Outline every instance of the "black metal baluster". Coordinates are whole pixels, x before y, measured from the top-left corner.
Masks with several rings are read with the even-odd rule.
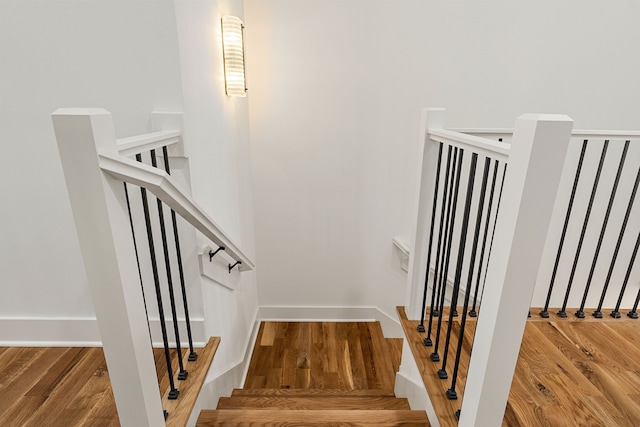
[[[447,162],[444,178],[443,195],[441,206],[441,211],[439,225],[439,230],[436,254],[436,262],[434,274],[434,280],[432,292],[431,305],[428,327],[427,336],[423,341],[424,346],[432,346],[431,336],[433,323],[433,317],[440,315],[435,305],[439,300],[439,287],[441,271],[440,272],[441,267],[440,263],[441,257],[441,248],[444,253],[443,244],[443,231],[445,220],[445,213],[447,204],[448,188],[448,184],[450,176],[452,151],[452,146],[448,145]],[[438,288],[438,290],[436,294],[436,284]]]
[[[165,262],[165,266],[170,300],[170,304],[176,343],[177,356],[180,370],[178,374],[178,380],[185,380],[189,374],[184,368],[182,357],[182,351],[179,333],[179,328],[174,295],[170,262],[168,249],[168,245],[164,218],[163,205],[160,199],[157,198],[157,204],[163,249]],[[157,168],[156,154],[154,149],[151,150],[151,156],[152,166]]]
[[[437,204],[438,198],[439,182],[441,167],[442,152],[443,148],[443,143],[440,143],[439,146],[436,175],[435,176],[435,183],[430,229],[427,259],[425,280],[420,323],[416,329],[420,332],[425,332],[424,322],[425,318],[428,288],[428,281],[430,270],[430,265],[434,230],[436,211],[437,213]],[[434,285],[432,293],[435,294],[435,287]],[[435,276],[434,278],[434,284],[435,282]]]
[[[593,315],[594,317],[599,318],[603,317],[601,310],[610,282],[614,268],[626,228],[640,181],[640,167],[636,176],[636,177],[628,205],[626,210],[625,215],[617,241],[607,275],[599,303],[597,308]],[[631,141],[627,141],[628,144]]]
[[[441,367],[438,373],[439,378],[443,379],[447,378],[446,366],[448,358],[449,348],[454,314],[454,310],[457,306],[457,301],[460,288],[460,284],[467,238],[467,234],[473,193],[478,155],[473,152],[471,160],[463,217],[458,250],[453,292],[452,296],[444,348],[442,353],[444,354]],[[450,400],[457,399],[454,389],[453,394],[448,389],[447,396]],[[467,289],[465,297],[468,304],[468,297],[469,293]],[[466,319],[466,306],[462,314]],[[477,243],[477,232],[476,234],[476,245]],[[474,269],[472,264],[471,269]]]
[[[444,268],[444,262],[447,242],[449,217],[452,200],[453,187],[455,180],[455,163],[457,156],[458,149],[453,150],[453,164],[451,168],[451,177],[447,173],[447,177],[449,180],[449,185],[445,181],[444,190],[443,205],[446,201],[447,207],[447,211],[445,220],[444,233],[442,244],[442,251],[441,258],[437,258],[436,262],[440,261],[440,275],[436,278],[437,286],[436,299],[435,297],[436,305],[435,310],[433,310],[433,316],[437,317],[441,314],[438,302],[440,301],[442,289],[442,271]],[[451,151],[453,146],[449,146],[449,154]],[[448,169],[449,165],[447,165]]]
[[[638,306],[640,302],[640,289],[639,289],[634,305],[632,309],[627,315],[629,317],[633,319],[638,319],[638,311],[637,313]]]
[[[494,167],[492,177],[492,181],[485,224],[483,235],[482,247],[480,256],[475,288],[472,308],[469,312],[469,317],[477,317],[477,313],[476,309],[477,305],[477,299],[482,272],[483,262],[484,258],[489,226],[494,195],[497,177],[498,161],[494,160]]]
[[[149,332],[150,342],[151,340],[151,332],[149,323],[149,319],[147,305],[141,270],[137,245],[135,232],[130,202],[127,184],[123,182],[128,213],[132,235],[136,260],[139,276],[140,283],[141,287],[146,318]]]
[[[548,310],[557,272],[567,230],[570,218],[578,184],[587,147],[588,140],[586,138],[583,142],[580,156],[575,175],[571,194],[564,222],[562,232],[556,257],[545,304],[543,309],[540,313],[540,316],[544,318],[549,318]]]
[[[455,220],[459,188],[461,172],[463,161],[464,150],[456,148],[457,153],[454,156],[454,168],[456,165],[456,158],[457,160],[457,171],[451,176],[455,178],[455,186],[452,199],[451,211],[449,211],[447,216],[450,217],[450,223],[448,220],[448,231],[447,240],[448,240],[445,257],[443,276],[444,282],[442,286],[442,292],[440,298],[440,314],[438,321],[434,350],[431,354],[430,357],[432,361],[436,362],[440,360],[438,353],[439,344],[442,326],[442,320],[444,316],[443,310],[446,291],[446,283],[450,261],[450,257]]]
[[[142,201],[150,253],[156,295],[161,328],[163,339],[165,358],[170,387],[170,391],[167,397],[171,400],[177,399],[179,395],[179,391],[175,386],[172,367],[165,319],[158,272],[151,223],[149,211],[149,207],[145,188],[141,188],[141,195]],[[136,154],[136,158],[138,162],[142,162],[142,158],[140,154]]]
[[[610,315],[615,318],[620,318],[621,316],[619,312],[620,307],[629,279],[640,245],[640,231],[639,233],[632,254],[631,259],[624,278],[623,283],[616,306],[614,310]],[[634,316],[629,315],[630,318]],[[637,307],[637,301],[636,304]]]
[[[470,295],[469,290],[473,283],[473,272],[475,265],[479,237],[486,193],[488,176],[490,163],[490,159],[486,158],[480,197],[476,217],[476,222],[470,262],[467,281],[467,290],[463,305],[463,312],[461,320],[455,359],[451,385],[447,391],[447,395],[449,399],[453,400],[457,399],[457,394],[455,390],[463,344],[466,322],[467,310],[469,305]]]
[[[566,312],[566,308],[568,301],[579,258],[584,240],[585,235],[597,189],[607,151],[609,140],[605,140],[597,171],[594,181],[589,202],[579,241],[571,272],[564,299],[563,305],[560,311],[557,313],[558,317],[565,318],[567,317]]]
[[[451,173],[449,182],[446,217],[445,221],[442,252],[440,260],[440,268],[438,280],[437,279],[438,285],[436,297],[436,308],[434,311],[434,316],[438,317],[441,313],[442,308],[439,303],[443,290],[443,282],[446,286],[446,274],[443,276],[446,254],[447,243],[449,240],[449,224],[451,216],[451,208],[453,201],[453,187],[455,183],[455,175],[456,163],[458,152],[458,147],[453,150]]]
[[[484,291],[486,284],[488,268],[490,260],[497,222],[501,201],[504,185],[508,164],[505,164],[503,171],[503,175],[501,181],[501,185],[499,193],[498,198],[492,232],[486,264],[487,266],[487,271],[484,276],[481,294],[482,295]]]
[[[186,327],[188,338],[188,343],[190,352],[188,358],[189,361],[196,361],[198,356],[194,350],[192,336],[186,290],[182,261],[181,250],[180,246],[176,215],[175,211],[171,208],[171,214],[174,237],[179,274],[185,317]],[[162,146],[165,170],[170,176],[170,167],[167,146]]]
[[[597,261],[601,248],[602,243],[607,227],[610,214],[617,191],[618,185],[624,165],[630,141],[626,141],[625,144],[618,168],[609,200],[603,223],[592,262],[587,282],[585,288],[582,301],[578,311],[575,313],[576,317],[581,318],[585,317],[584,309],[592,281]]]

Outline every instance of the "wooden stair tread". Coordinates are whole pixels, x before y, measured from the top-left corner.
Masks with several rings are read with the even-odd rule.
[[[372,396],[395,397],[394,391],[390,389],[365,389],[357,390],[335,389],[234,389],[231,396]]]
[[[246,425],[279,426],[301,424],[307,426],[421,426],[430,426],[425,411],[399,410],[330,410],[324,411],[304,410],[209,410],[202,411],[196,425],[198,427]]]
[[[168,398],[169,388],[162,395],[162,406],[170,414],[166,420],[166,426],[182,426],[186,425],[199,394],[220,342],[220,337],[211,337],[205,347],[197,350],[198,356],[197,360],[192,362],[184,361],[185,367],[189,374],[186,380],[175,380],[176,387],[180,392],[178,399],[170,400]],[[177,370],[174,372],[177,378]]]
[[[332,409],[339,410],[386,409],[391,410],[410,409],[408,402],[405,398],[366,396],[322,396],[295,396],[291,397],[271,396],[259,396],[247,397],[237,396],[225,398],[225,397],[220,398],[218,402],[218,409],[273,409],[296,410],[328,410]]]
[[[377,373],[380,381],[381,381],[380,388],[384,388],[387,385],[392,388],[395,383],[395,373],[392,361],[391,353],[391,349],[387,340],[384,335],[379,321],[367,323],[371,337],[371,341],[375,351],[371,352],[376,366],[381,371]],[[370,387],[374,389],[379,387]]]

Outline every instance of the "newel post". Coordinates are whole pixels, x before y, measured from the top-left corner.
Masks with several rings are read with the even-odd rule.
[[[517,119],[511,148],[491,260],[487,270],[487,276],[462,405],[459,425],[466,427],[478,426],[487,427],[500,426],[504,415],[545,241],[574,121],[563,115],[549,115],[527,114]]]
[[[425,276],[428,270],[427,259],[429,236],[429,228],[433,205],[435,178],[438,156],[438,144],[430,140],[428,134],[429,129],[440,129],[444,128],[446,116],[446,108],[424,108],[422,112],[418,157],[419,161],[418,203],[417,210],[416,225],[413,231],[408,272],[408,292],[406,304],[408,319],[420,319],[421,315],[422,301],[425,283]]]
[[[52,114],[53,124],[89,285],[121,425],[136,427],[165,425],[155,367],[138,274],[122,182],[102,172],[99,165],[98,149],[114,154],[117,149],[111,114],[104,109],[60,109]]]

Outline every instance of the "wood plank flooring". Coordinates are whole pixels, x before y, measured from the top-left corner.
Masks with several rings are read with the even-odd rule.
[[[32,426],[71,427],[75,426],[116,427],[120,425],[102,348],[57,348],[1,347],[0,352],[0,427]],[[199,358],[185,367],[191,372],[187,380],[176,382],[182,396],[176,401],[163,400],[163,407],[169,411],[168,425],[185,425],[208,369],[215,353],[220,338],[212,338],[204,349],[198,349]],[[156,367],[160,389],[164,392],[168,386],[163,349],[154,349],[154,355],[157,360]],[[174,356],[174,371],[177,371],[177,360]]]
[[[534,315],[528,322],[504,419],[503,426],[605,426],[640,427],[640,321],[626,318],[597,321],[593,319],[542,319]],[[293,407],[291,416],[305,415],[312,397],[334,395],[342,411],[353,411],[361,397],[374,398],[372,405],[395,405],[397,411],[404,411],[402,401],[389,402],[393,395],[394,373],[399,364],[401,341],[384,339],[380,331],[366,323],[288,323],[268,322],[260,329],[244,390],[235,390],[233,396],[241,399],[221,405],[238,405],[242,398],[260,396],[261,410],[272,411],[285,396]],[[0,348],[0,426],[119,426],[102,349],[98,348]],[[431,351],[421,343],[425,335],[416,331],[417,322],[409,321],[404,317],[402,322],[413,351],[422,351],[418,358],[421,369],[429,369],[435,385],[434,405],[449,414],[449,421],[441,419],[441,426],[457,425],[453,412],[460,407],[474,326],[473,320],[465,333],[463,348],[467,356],[461,360],[457,401],[450,401],[443,396],[450,383],[436,378],[434,373],[440,366],[427,358]],[[454,359],[451,349],[447,366],[452,368]],[[454,332],[459,329],[458,317],[451,326]],[[355,417],[358,413],[351,412],[344,416]],[[159,363],[160,375],[165,368]]]
[[[330,389],[353,390],[373,389],[393,391],[395,383],[395,366],[400,365],[401,341],[395,340],[388,341],[384,338],[379,324],[375,322],[263,322],[260,327],[244,387],[246,389]]]
[[[110,386],[104,356],[101,348],[25,348],[13,347],[5,349],[0,356],[0,422],[1,426],[62,426],[89,425],[89,415],[93,425],[108,426],[117,415],[114,404],[109,406],[114,410],[105,410],[102,400],[114,397],[105,395]],[[92,410],[96,405],[100,408],[93,414]]]
[[[502,426],[514,427],[525,426],[608,426],[631,427],[640,426],[640,321],[626,318],[601,321],[590,318],[543,319],[534,315],[527,323],[521,349]],[[417,321],[409,321],[404,314],[404,309],[400,307],[399,312],[404,329],[415,356],[437,413],[443,426],[454,426],[458,424],[452,412],[460,407],[469,356],[469,346],[465,344],[459,384],[457,401],[449,401],[444,394],[445,385],[435,376],[440,364],[431,362],[428,356],[432,350],[422,344],[423,335],[416,331]],[[465,341],[474,339],[471,332],[468,337],[465,330]],[[456,318],[452,326],[454,330],[460,318]]]

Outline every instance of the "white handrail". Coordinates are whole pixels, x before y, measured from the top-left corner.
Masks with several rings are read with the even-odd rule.
[[[509,157],[510,149],[510,144],[496,141],[480,137],[443,129],[428,129],[429,138],[434,141],[465,149],[470,149],[478,154],[490,157],[497,160],[507,162]]]
[[[582,130],[576,129],[572,131],[571,137],[584,139],[609,137],[619,139],[636,139],[640,138],[640,130]],[[503,128],[457,128],[448,130],[460,133],[488,136],[489,135],[501,137],[502,136],[511,136],[513,133],[513,129]]]
[[[123,156],[129,156],[139,154],[150,150],[172,145],[178,143],[180,140],[181,135],[180,131],[169,130],[151,133],[119,139],[116,141],[119,154]]]
[[[504,136],[513,134],[513,128],[450,128],[449,130],[461,133],[469,134],[484,135],[493,135]]]
[[[590,139],[591,138],[604,138],[608,137],[618,139],[640,139],[640,131],[620,130],[576,130],[572,132],[572,138]]]
[[[117,179],[145,188],[152,193],[171,208],[204,235],[217,245],[225,248],[225,252],[237,261],[242,261],[238,268],[243,271],[255,269],[255,265],[237,246],[192,198],[178,186],[168,173],[161,170],[132,160],[122,156],[110,154],[99,151],[99,164],[101,169]]]

